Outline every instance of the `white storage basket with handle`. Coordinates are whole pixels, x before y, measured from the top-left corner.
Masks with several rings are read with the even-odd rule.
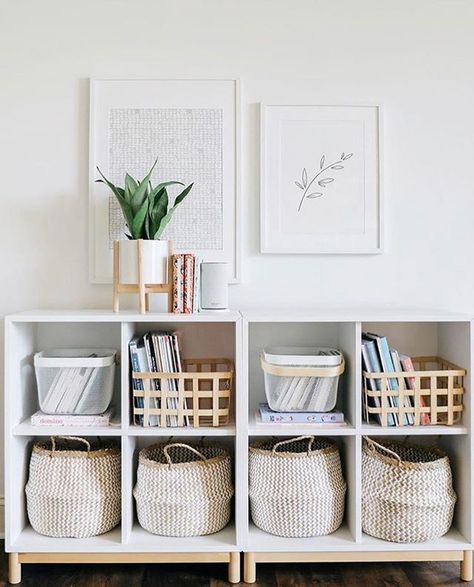
[[[108,532],[120,522],[121,514],[121,459],[119,447],[112,444],[93,446],[87,439],[76,437],[53,437],[48,441],[44,441],[34,444],[30,461],[28,481],[25,488],[28,517],[33,528],[38,533],[52,537],[84,538],[98,535]]]
[[[362,528],[365,533],[384,540],[403,543],[422,542],[436,539],[444,535],[450,529],[457,497],[452,484],[452,475],[449,460],[445,453],[436,448],[426,448],[392,440],[376,441],[365,437],[362,458]]]
[[[227,450],[218,446],[202,446],[179,443],[153,445],[140,451],[136,485],[133,492],[136,501],[138,522],[146,530],[156,535],[189,537],[211,534],[219,531],[229,523],[231,512],[231,501],[234,491],[232,483],[231,459]]]
[[[307,537],[325,535],[335,532],[342,522],[344,514],[346,484],[342,472],[339,451],[335,443],[325,438],[310,436],[303,436],[274,443],[267,440],[254,443],[250,446],[249,465],[249,493],[252,519],[256,526],[269,533],[285,537]]]
[[[91,349],[56,349],[39,352],[34,355],[34,362],[38,393],[39,404],[42,411],[48,414],[100,414],[107,410],[112,400],[114,383],[116,351],[111,349]]]
[[[316,348],[296,347],[275,347],[263,351],[261,355],[261,366],[264,372],[265,392],[270,409],[279,412],[329,412],[336,406],[339,376],[344,372],[345,363],[342,353],[336,349],[320,347]]]

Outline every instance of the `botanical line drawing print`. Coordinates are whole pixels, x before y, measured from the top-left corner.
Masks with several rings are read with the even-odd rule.
[[[349,159],[353,156],[353,153],[347,153],[343,152],[338,160],[326,165],[325,164],[325,155],[323,154],[320,160],[319,166],[319,170],[312,179],[308,183],[308,174],[306,168],[303,168],[302,172],[301,181],[295,181],[296,186],[303,191],[303,193],[298,206],[298,212],[300,212],[305,199],[313,199],[318,198],[324,195],[323,191],[310,191],[311,185],[317,180],[318,187],[324,189],[336,179],[332,177],[321,177],[327,170],[336,170],[336,171],[344,169],[343,162]]]

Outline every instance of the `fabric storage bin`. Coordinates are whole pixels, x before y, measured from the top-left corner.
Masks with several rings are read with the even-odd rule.
[[[285,537],[307,537],[331,534],[341,525],[344,514],[346,483],[343,477],[339,452],[336,443],[324,438],[311,436],[301,436],[295,438],[278,442],[268,441],[260,441],[250,445],[249,464],[249,489],[251,516],[256,526],[269,533]],[[284,451],[280,451],[280,447],[285,447]]]
[[[120,522],[121,514],[121,462],[120,449],[114,445],[93,446],[87,439],[75,437],[52,437],[50,441],[44,441],[34,444],[30,461],[28,481],[25,488],[28,518],[34,531],[47,536],[81,538],[95,536],[108,532]]]
[[[261,366],[264,372],[265,390],[268,404],[271,410],[277,411],[312,412],[327,412],[332,410],[336,405],[339,376],[344,372],[344,358],[341,352],[336,349],[327,348],[285,347],[275,347],[264,350],[261,355]]]
[[[154,534],[165,536],[197,536],[211,534],[219,531],[229,523],[231,512],[231,499],[234,493],[231,477],[231,459],[227,450],[217,446],[201,446],[178,443],[153,445],[140,451],[136,485],[133,492],[136,501],[138,521],[144,529]]]
[[[452,483],[452,476],[449,460],[445,453],[436,448],[426,448],[393,441],[374,441],[365,437],[362,458],[362,529],[367,534],[387,541],[408,543],[429,541],[443,536],[451,527],[456,497]]]
[[[109,406],[113,393],[116,351],[109,349],[54,349],[52,350],[39,352],[34,355],[34,362],[38,393],[39,404],[42,411],[48,414],[102,414]]]

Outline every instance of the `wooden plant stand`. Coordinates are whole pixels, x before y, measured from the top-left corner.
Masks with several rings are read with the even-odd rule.
[[[150,553],[128,552],[104,553],[95,552],[87,553],[74,552],[70,553],[51,553],[39,552],[37,553],[9,553],[9,560],[8,579],[10,584],[17,584],[21,582],[21,564],[79,564],[83,563],[94,564],[104,564],[123,563],[140,564],[169,563],[228,563],[228,582],[234,584],[240,582],[240,552],[209,552],[187,553]]]
[[[172,274],[171,249],[171,243],[169,248],[168,269],[168,276],[166,284],[148,284],[143,282],[143,239],[137,239],[137,262],[138,284],[122,284],[120,281],[120,241],[116,240],[113,244],[113,312],[119,312],[119,296],[121,293],[134,294],[139,294],[139,310],[141,314],[145,314],[149,309],[149,294],[168,294],[168,302],[167,306],[168,312],[172,312],[173,308],[172,289]]]

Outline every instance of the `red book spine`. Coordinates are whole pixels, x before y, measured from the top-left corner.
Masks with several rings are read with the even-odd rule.
[[[185,272],[184,273],[184,313],[188,314],[193,312],[194,282],[194,255],[190,254],[185,254],[184,257]]]
[[[173,269],[172,276],[173,284],[172,282],[173,290],[173,313],[183,313],[183,286],[184,262],[183,255],[177,254],[178,255],[173,255],[172,259]]]

